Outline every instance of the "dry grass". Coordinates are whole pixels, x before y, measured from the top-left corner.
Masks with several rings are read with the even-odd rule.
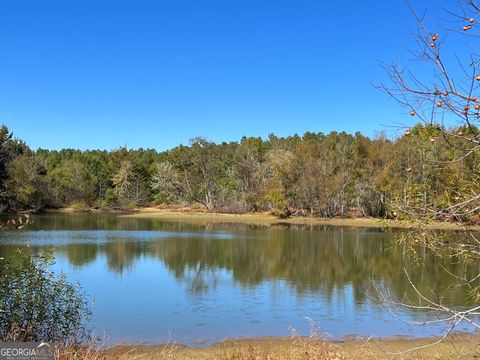
[[[55,359],[60,360],[133,360],[149,358],[162,359],[174,359],[173,353],[178,347],[174,344],[168,344],[160,346],[129,346],[125,345],[119,346],[106,350],[104,345],[94,344],[90,345],[59,347],[55,349]]]
[[[170,359],[181,360],[205,360],[210,359],[215,360],[271,360],[275,359],[282,360],[306,360],[310,359],[327,360],[340,360],[349,359],[338,344],[318,339],[299,338],[295,340],[273,339],[229,340],[215,344],[207,348],[192,348],[181,346],[172,345],[158,346],[140,346],[136,347],[126,346],[118,346],[105,352],[105,358],[110,360],[125,359],[166,360]]]
[[[180,221],[198,224],[210,223],[214,222],[221,223],[240,223],[258,225],[270,226],[286,224],[296,225],[319,226],[323,225],[336,226],[359,227],[379,228],[383,227],[394,228],[411,228],[415,226],[415,223],[405,221],[369,218],[322,218],[297,216],[284,219],[279,218],[267,213],[231,214],[211,213],[187,208],[171,209],[167,209],[150,207],[148,208],[135,209],[135,213],[131,214],[119,215],[123,217],[166,220],[169,221]],[[449,230],[462,230],[461,224],[446,222],[432,222],[428,227],[432,229]],[[480,230],[480,226],[469,227],[470,230]]]
[[[289,338],[266,338],[226,340],[206,348],[192,348],[172,343],[164,345],[121,345],[105,350],[98,347],[64,348],[57,353],[57,359],[94,360],[210,360],[350,360],[421,359],[478,359],[480,352],[480,335],[457,334],[449,336],[444,342],[430,347],[423,346],[433,343],[436,339],[427,338],[419,339],[392,338],[379,340],[369,339],[353,339],[340,342],[323,339],[317,336],[304,337],[296,336]]]

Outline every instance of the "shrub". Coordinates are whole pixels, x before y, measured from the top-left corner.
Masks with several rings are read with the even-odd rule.
[[[80,343],[87,335],[84,325],[91,314],[84,294],[78,286],[68,282],[64,274],[58,275],[50,270],[54,258],[51,253],[34,257],[21,253],[19,262],[14,262],[7,260],[0,260],[0,341],[46,341],[64,345],[70,345]]]

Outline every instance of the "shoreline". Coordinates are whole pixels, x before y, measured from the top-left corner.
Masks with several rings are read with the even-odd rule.
[[[442,342],[438,343],[440,337],[412,338],[403,337],[377,338],[366,338],[346,337],[339,340],[324,339],[313,337],[268,337],[229,339],[214,343],[207,347],[194,347],[173,343],[153,345],[149,344],[120,344],[102,351],[107,358],[129,357],[136,358],[140,356],[144,359],[162,359],[174,358],[178,360],[227,359],[304,359],[306,354],[308,358],[355,359],[361,360],[403,358],[456,359],[460,356],[479,354],[480,346],[480,334],[453,333],[447,336]],[[401,353],[403,353],[403,357],[399,357]]]
[[[266,213],[247,213],[243,214],[221,213],[208,212],[189,208],[174,209],[170,208],[147,207],[125,210],[85,209],[70,208],[46,209],[39,213],[79,214],[83,213],[102,214],[114,214],[120,217],[128,218],[149,219],[169,221],[181,221],[195,224],[218,223],[230,223],[265,226],[293,225],[306,226],[328,226],[393,229],[411,229],[418,228],[418,225],[412,222],[400,220],[363,217],[343,217],[325,218],[306,216],[294,216],[287,218],[282,218]],[[459,223],[443,222],[430,222],[426,227],[431,230],[449,230],[460,231],[464,230],[475,231],[480,231],[480,225],[475,225],[467,227]]]
[[[230,214],[222,213],[215,213],[187,210],[176,210],[152,208],[143,208],[135,209],[131,212],[118,215],[125,218],[156,219],[170,221],[182,221],[194,223],[207,223],[211,222],[222,223],[236,223],[267,226],[284,225],[326,226],[356,227],[373,228],[412,229],[418,227],[415,223],[398,220],[360,217],[356,218],[321,218],[305,216],[295,216],[288,218],[282,219],[267,213]],[[426,228],[433,230],[465,230],[465,226],[455,223],[431,222]],[[469,226],[467,230],[476,231],[480,231],[480,226]]]

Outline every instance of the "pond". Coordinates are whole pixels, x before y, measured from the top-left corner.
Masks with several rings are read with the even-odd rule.
[[[425,253],[420,265],[412,264],[401,247],[395,245],[396,232],[365,228],[281,226],[268,227],[240,224],[200,224],[120,217],[112,214],[46,214],[33,217],[34,222],[23,231],[0,231],[0,257],[14,257],[19,247],[37,254],[53,248],[56,261],[53,270],[65,273],[71,281],[79,281],[89,298],[93,315],[90,325],[98,336],[110,339],[108,343],[131,342],[160,343],[174,341],[192,345],[205,344],[231,337],[288,336],[294,331],[308,336],[313,325],[334,337],[350,335],[369,336],[389,336],[400,335],[423,336],[437,334],[442,328],[413,327],[408,321],[424,319],[423,314],[396,308],[392,310],[375,300],[379,288],[398,301],[415,298],[415,293],[407,281],[404,270],[408,271],[412,280],[422,292],[440,298],[447,305],[462,305],[466,296],[462,288],[448,288],[455,281],[442,267],[455,274],[463,275],[464,267],[444,263],[436,256]]]

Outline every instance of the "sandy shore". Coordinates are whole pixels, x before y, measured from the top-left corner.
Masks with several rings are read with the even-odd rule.
[[[130,214],[123,214],[118,216],[134,218],[155,219],[171,221],[182,221],[194,223],[209,223],[213,222],[224,223],[241,223],[270,226],[286,224],[299,225],[309,225],[313,226],[318,225],[342,226],[353,227],[388,228],[412,228],[416,226],[415,223],[403,221],[371,218],[321,218],[296,216],[285,219],[278,218],[269,214],[262,213],[246,214],[227,214],[200,212],[188,210],[164,210],[156,208],[143,208],[136,209]],[[460,230],[465,229],[460,224],[454,223],[433,222],[427,226],[432,229],[447,230]],[[480,231],[480,226],[469,227],[469,230]]]

